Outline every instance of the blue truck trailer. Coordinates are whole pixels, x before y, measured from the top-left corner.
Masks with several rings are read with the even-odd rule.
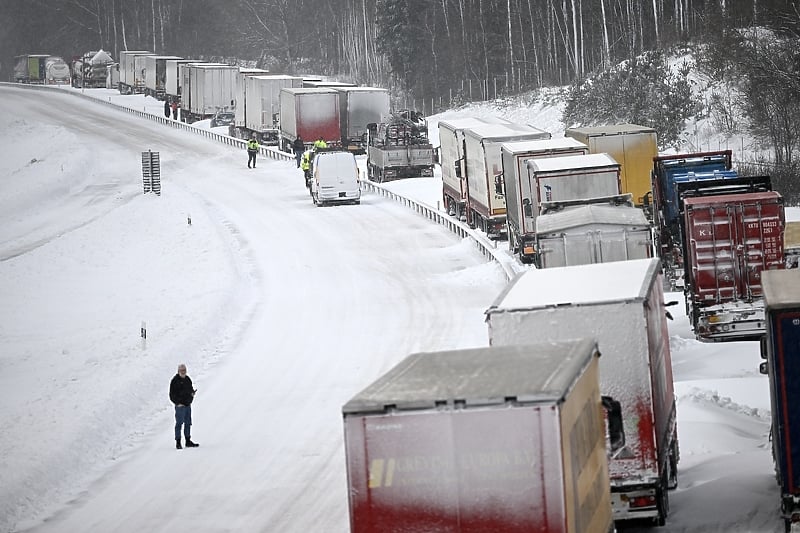
[[[772,418],[772,449],[776,476],[781,492],[781,513],[786,532],[800,530],[800,269],[765,271],[761,274],[765,297],[766,332],[762,342],[762,355],[766,360],[760,367],[761,372],[769,375]]]

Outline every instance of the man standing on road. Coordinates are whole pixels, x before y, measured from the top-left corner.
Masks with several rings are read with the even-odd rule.
[[[258,152],[259,148],[259,144],[255,137],[251,137],[251,139],[247,142],[248,162],[248,168],[256,168],[256,156]],[[252,167],[250,166],[252,162]]]
[[[185,364],[181,363],[178,367],[177,374],[171,379],[169,394],[170,399],[175,405],[175,432],[176,448],[181,450],[181,427],[183,427],[183,435],[184,433],[187,448],[199,446],[191,440],[191,405],[196,391],[193,387],[192,381],[187,374],[187,370]]]
[[[304,143],[301,137],[299,135],[294,141],[292,145],[298,168],[301,166],[301,161],[303,154],[305,150]]]

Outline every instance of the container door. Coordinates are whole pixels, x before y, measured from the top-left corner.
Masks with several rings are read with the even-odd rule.
[[[709,305],[739,298],[741,289],[739,281],[741,277],[739,255],[741,251],[737,249],[739,225],[736,220],[736,212],[725,205],[718,206],[694,206],[689,216],[690,252],[694,257],[694,263],[692,267],[692,277],[694,281],[695,295],[702,302]]]
[[[739,257],[741,264],[740,294],[748,298],[760,298],[763,294],[763,288],[761,282],[761,271],[768,269],[783,268],[783,217],[781,213],[781,204],[771,200],[759,202],[748,202],[737,206],[737,220],[740,225],[739,232],[742,236],[743,249]]]

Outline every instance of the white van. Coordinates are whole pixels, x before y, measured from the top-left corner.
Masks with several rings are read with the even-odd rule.
[[[359,173],[354,155],[346,151],[335,151],[327,152],[323,151],[316,154],[313,163],[313,172],[311,182],[311,195],[314,202],[317,206],[338,203],[346,203],[359,204],[361,195]]]

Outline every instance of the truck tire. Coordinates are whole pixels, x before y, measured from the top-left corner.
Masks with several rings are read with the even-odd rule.
[[[662,481],[662,482],[656,491],[658,516],[654,521],[657,526],[664,526],[669,512],[669,492],[667,489],[667,485]]]

